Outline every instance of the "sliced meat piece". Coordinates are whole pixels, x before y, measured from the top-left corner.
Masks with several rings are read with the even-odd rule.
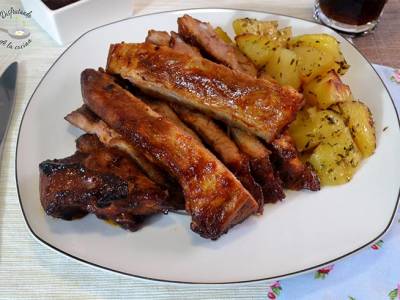
[[[142,99],[145,103],[151,107],[154,111],[165,117],[170,121],[174,123],[177,127],[179,127],[183,130],[189,135],[200,142],[201,142],[201,140],[197,134],[191,129],[183,123],[172,108],[167,104],[163,102],[157,100],[151,99],[153,100],[148,100]]]
[[[122,44],[112,45],[109,53],[107,71],[112,74],[118,74],[149,94],[163,97],[171,101],[180,103],[198,110],[234,126],[254,133],[268,142],[273,140],[283,127],[293,120],[298,110],[304,105],[303,96],[293,89],[253,78],[242,73],[230,69],[224,66],[199,57],[194,57],[174,50],[164,46],[157,46],[148,43],[140,44]]]
[[[184,193],[187,211],[192,217],[191,229],[206,238],[217,239],[231,227],[236,224],[241,222],[256,211],[258,206],[255,200],[226,167],[219,161],[201,144],[171,122],[154,111],[143,102],[113,82],[109,75],[103,74],[92,69],[87,69],[81,74],[82,93],[84,101],[97,115],[130,142],[134,144],[150,155],[166,170],[179,181]]]
[[[64,159],[57,160],[46,160],[39,165],[40,173],[40,195],[41,203],[46,213],[54,217],[70,220],[82,217],[91,212],[100,218],[112,221],[124,228],[133,231],[139,229],[146,215],[156,214],[162,212],[167,212],[169,206],[166,202],[168,193],[157,186],[142,174],[130,157],[117,149],[105,148],[95,135],[84,135],[77,140],[78,151],[72,156]]]
[[[185,53],[191,56],[197,57],[201,57],[201,55],[199,49],[190,45],[183,41],[181,37],[176,33],[175,32],[171,32],[171,38],[169,46],[173,49],[180,52]]]
[[[254,179],[251,174],[249,158],[241,153],[234,142],[229,137],[212,119],[200,113],[192,111],[183,107],[176,105],[173,106],[179,116],[183,121],[200,135],[203,139],[217,155],[221,160],[232,172],[239,180],[242,184],[252,195],[259,205],[258,213],[262,213],[263,209],[264,201],[263,193],[261,187]]]
[[[238,50],[235,46],[225,43],[222,39],[218,37],[211,25],[208,23],[197,20],[188,15],[184,15],[183,17],[178,18],[178,22],[179,34],[188,42],[200,48],[212,57],[223,64],[235,70],[243,72],[253,77],[257,76],[257,70],[251,60]]]
[[[283,182],[285,187],[294,190],[308,189],[312,191],[318,191],[320,188],[319,178],[308,163],[304,164],[300,159],[300,155],[295,147],[292,139],[286,130],[276,139],[271,143],[274,159],[279,175]]]
[[[166,212],[171,208],[167,201],[168,197],[168,190],[161,188],[142,173],[131,157],[121,150],[104,146],[95,135],[85,134],[76,140],[78,151],[88,154],[88,157],[84,159],[83,164],[86,169],[105,174],[109,173],[117,176],[128,183],[128,194],[127,201],[123,201],[124,207],[121,203],[118,208],[123,212],[128,210],[131,214],[138,215],[149,215],[162,212]]]
[[[148,33],[147,38],[146,36],[145,42],[150,43],[161,46],[168,46],[170,42],[171,37],[168,32],[164,31],[149,30]]]
[[[92,134],[96,134],[102,143],[109,147],[115,147],[131,156],[151,180],[160,185],[168,188],[169,194],[168,202],[173,209],[178,210],[184,209],[184,201],[182,192],[177,182],[173,179],[155,164],[149,161],[142,152],[133,145],[127,141],[118,133],[112,129],[95,114],[85,105],[69,114],[64,118],[70,123],[88,133]]]
[[[119,134],[112,129],[96,115],[85,105],[67,115],[65,118],[68,122],[88,133],[97,135],[101,142],[110,147],[115,147],[129,154],[152,180],[161,185],[168,186],[169,181],[163,171],[153,164],[137,149],[133,145],[129,143]]]
[[[257,182],[261,184],[265,203],[274,203],[285,198],[281,180],[274,171],[270,159],[270,151],[254,136],[250,135],[242,130],[234,128],[230,128],[231,135],[241,151],[250,157],[250,161],[252,173]]]

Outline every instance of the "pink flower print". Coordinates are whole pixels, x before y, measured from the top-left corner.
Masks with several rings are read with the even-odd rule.
[[[331,265],[320,269],[315,272],[314,278],[317,279],[325,279],[325,277],[329,274],[332,269],[333,269],[334,265]]]
[[[389,78],[393,81],[397,83],[400,83],[400,69],[396,69],[398,70],[395,70],[393,75]]]
[[[379,250],[382,246],[384,242],[383,240],[379,240],[379,241],[372,245],[371,248],[374,250]]]
[[[273,283],[269,288],[268,295],[267,293],[268,299],[276,299],[280,294],[282,290],[282,288],[279,282],[280,281],[277,281]]]

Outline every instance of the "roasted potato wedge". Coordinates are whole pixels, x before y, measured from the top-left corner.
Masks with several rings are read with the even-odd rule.
[[[279,48],[271,54],[271,56],[262,72],[263,73],[265,72],[282,85],[289,85],[298,90],[301,84],[297,55],[293,51],[283,48]],[[259,77],[263,77],[262,73]]]
[[[303,82],[306,83],[318,76],[322,76],[335,67],[335,63],[334,58],[330,53],[308,46],[299,46],[292,49],[297,55],[299,59],[299,64],[301,77]]]
[[[321,109],[325,109],[334,104],[340,102],[348,101],[352,101],[353,97],[351,92],[349,86],[343,83],[340,78],[334,70],[328,72],[324,77],[318,76],[304,86],[303,94],[308,105],[315,106]]]
[[[362,155],[357,146],[353,141],[351,134],[342,117],[338,113],[328,110],[317,111],[315,107],[300,112],[297,116],[296,120],[290,125],[289,132],[295,142],[296,146],[299,151],[307,151],[307,159],[312,165],[316,171],[323,185],[334,185],[346,183],[351,179],[357,168],[362,158]]]
[[[362,160],[362,156],[356,145],[353,141],[347,126],[345,130],[340,132],[333,140],[328,139],[320,143],[313,151],[308,160],[316,171],[320,179],[321,185],[337,185],[346,183],[350,181],[355,173],[359,164]]]
[[[337,103],[332,109],[335,111],[340,113],[345,121],[346,124],[350,130],[352,136],[360,151],[364,157],[368,157],[372,155],[375,151],[376,147],[376,131],[374,125],[374,121],[371,113],[368,107],[364,103],[356,101],[346,102]]]
[[[326,139],[334,136],[346,127],[340,115],[330,110],[325,110],[319,111],[313,107],[308,109],[300,111],[297,115],[295,121],[290,125],[289,130],[290,135],[293,137],[297,149],[302,152],[310,150],[316,147],[320,143]]]
[[[350,66],[347,63],[340,49],[340,45],[338,41],[332,36],[327,34],[306,34],[291,38],[288,42],[288,47],[291,49],[302,46],[307,46],[316,48],[333,56],[335,62],[335,66],[334,68],[339,75],[344,75]]]
[[[236,35],[240,35],[242,34],[249,33],[259,35],[276,36],[276,35],[278,31],[278,22],[276,21],[261,21],[254,19],[246,18],[242,18],[244,19],[238,19],[234,20],[232,25]]]
[[[225,42],[229,44],[235,45],[233,44],[236,44],[234,42],[224,30],[220,27],[216,27],[214,30],[218,37],[219,37]]]
[[[239,35],[235,37],[236,43],[241,52],[242,52],[259,68],[263,67],[268,61],[273,52],[277,50],[279,46],[276,41],[272,41],[268,36],[262,36],[254,34],[247,33],[245,34]]]

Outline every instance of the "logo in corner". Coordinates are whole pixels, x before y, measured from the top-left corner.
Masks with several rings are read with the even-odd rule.
[[[32,12],[27,12],[20,8],[16,9],[12,7],[8,9],[4,9],[0,10],[0,47],[4,47],[8,49],[14,49],[18,50],[26,48],[32,42],[31,37],[31,33],[26,27],[27,22],[31,17]]]

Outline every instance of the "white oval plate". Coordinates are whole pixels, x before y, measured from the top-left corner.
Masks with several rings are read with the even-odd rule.
[[[153,14],[124,20],[97,28],[86,33],[77,40],[60,56],[41,81],[32,96],[24,115],[19,134],[16,160],[17,182],[21,206],[28,226],[37,239],[61,253],[98,267],[141,278],[182,283],[240,283],[261,280],[272,280],[311,270],[345,257],[365,247],[381,237],[389,229],[398,203],[400,159],[400,139],[399,122],[392,100],[380,79],[366,59],[347,41],[330,29],[315,23],[290,17],[259,12],[224,9],[194,9]],[[105,66],[109,44],[123,41],[142,42],[149,29],[177,30],[176,19],[185,13],[225,29],[232,35],[231,23],[235,18],[244,17],[263,19],[278,19],[281,26],[293,26],[294,34],[326,32],[333,35],[341,42],[343,52],[351,67],[343,80],[350,85],[355,97],[367,103],[375,116],[378,144],[376,154],[364,162],[352,181],[346,185],[324,188],[319,192],[287,192],[287,198],[279,204],[267,205],[262,216],[254,216],[232,229],[217,241],[204,240],[189,230],[190,219],[186,216],[174,214],[155,217],[148,226],[135,233],[128,232],[90,216],[77,221],[69,222],[46,216],[39,202],[39,177],[38,164],[45,159],[66,157],[74,152],[74,140],[81,133],[69,125],[62,117],[82,104],[80,89],[80,74],[83,69]]]

